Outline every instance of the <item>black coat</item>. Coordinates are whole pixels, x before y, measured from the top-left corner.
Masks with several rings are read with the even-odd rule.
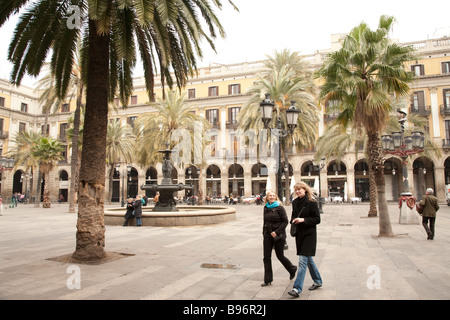
[[[141,199],[136,199],[133,204],[135,212],[135,217],[137,218],[141,218],[142,214],[142,203]]]
[[[314,256],[316,251],[317,239],[316,225],[320,223],[320,216],[317,202],[313,201],[309,201],[307,198],[305,199],[296,198],[292,203],[293,210],[290,222],[297,217],[304,218],[304,222],[297,224],[298,228],[298,231],[296,235],[296,241],[297,255],[310,256]],[[305,207],[299,217],[298,215],[303,207]]]
[[[272,208],[268,208],[264,205],[264,214],[263,235],[266,237],[272,237],[270,232],[275,232],[278,236],[274,239],[277,241],[281,239],[286,239],[286,234],[285,230],[288,224],[288,220],[286,212],[283,206],[279,205],[278,207]]]
[[[132,202],[127,202],[127,207],[126,207],[127,209],[125,214],[125,218],[128,219],[133,218],[132,212],[134,211],[134,207]]]

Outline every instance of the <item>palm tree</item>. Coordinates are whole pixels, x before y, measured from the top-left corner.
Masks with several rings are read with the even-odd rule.
[[[42,134],[32,131],[24,131],[18,133],[15,137],[10,140],[9,145],[7,156],[14,158],[15,162],[15,167],[24,166],[26,171],[28,171],[28,168],[32,168],[33,172],[38,171],[39,167],[39,163],[37,159],[32,156],[32,148],[42,136]],[[35,197],[39,207],[40,193],[40,174],[39,174],[37,186],[35,193]]]
[[[196,56],[202,57],[200,43],[203,38],[214,48],[213,40],[217,35],[224,36],[224,31],[212,7],[222,8],[221,0],[203,0],[188,2],[180,0],[164,1],[120,1],[116,0],[78,1],[79,24],[69,23],[73,12],[72,2],[52,0],[30,1],[23,0],[4,3],[0,12],[0,27],[12,15],[26,7],[26,12],[22,14],[9,49],[8,59],[14,64],[10,80],[18,86],[26,73],[33,76],[38,75],[50,49],[52,53],[50,66],[55,79],[55,85],[59,97],[63,97],[68,89],[77,40],[81,37],[82,41],[81,63],[83,72],[83,81],[86,85],[86,111],[79,188],[79,198],[76,246],[73,258],[80,260],[98,260],[104,258],[105,231],[103,214],[106,150],[105,146],[108,117],[108,101],[112,101],[117,93],[123,105],[126,105],[132,89],[132,72],[136,62],[137,47],[143,63],[146,86],[150,100],[154,100],[153,86],[156,69],[160,69],[161,83],[173,86],[175,81],[178,87],[184,86],[188,78],[196,70]],[[204,30],[202,20],[208,30],[209,36]]]
[[[166,100],[161,99],[156,103],[151,104],[156,113],[152,112],[143,115],[138,118],[135,123],[135,127],[137,132],[136,151],[135,157],[138,164],[144,167],[149,165],[153,165],[162,160],[162,155],[157,151],[167,149],[167,142],[172,151],[177,144],[178,152],[176,161],[181,168],[186,164],[196,163],[199,167],[201,173],[205,164],[202,157],[204,148],[208,141],[204,137],[205,130],[209,129],[209,125],[205,118],[191,112],[190,106],[186,102],[186,98],[184,93],[180,95],[175,91],[170,91],[165,94]],[[203,204],[202,174],[199,174],[199,187],[198,192],[199,204]],[[182,141],[177,143],[181,135]]]
[[[39,168],[45,179],[43,197],[43,208],[50,208],[51,205],[50,200],[50,190],[49,192],[50,180],[49,175],[52,168],[56,165],[58,161],[63,159],[62,153],[64,149],[60,142],[47,137],[42,137],[36,141],[37,143],[32,146],[31,151],[31,156],[37,160],[40,164],[40,168]]]
[[[274,100],[276,111],[272,114],[275,121],[279,117],[282,122],[282,129],[287,130],[286,116],[282,116],[291,105],[291,101],[296,101],[296,107],[301,110],[302,116],[298,118],[297,128],[283,140],[282,146],[284,162],[288,164],[288,150],[294,140],[298,152],[303,148],[311,146],[315,142],[317,133],[318,111],[315,96],[314,98],[315,89],[308,66],[303,62],[297,52],[292,53],[288,50],[284,50],[280,52],[275,52],[274,56],[269,58],[258,75],[258,81],[246,92],[252,96],[248,99],[239,113],[238,122],[240,127],[244,130],[255,129],[257,133],[264,128],[260,114],[259,105],[261,98],[264,94],[269,94],[270,98]],[[289,199],[289,179],[285,179],[285,186],[286,199]]]
[[[412,73],[404,70],[404,63],[414,59],[413,49],[409,47],[403,47],[389,41],[388,36],[394,22],[394,17],[381,16],[377,30],[372,31],[364,22],[352,29],[349,35],[345,38],[342,49],[330,54],[323,66],[318,70],[317,75],[323,82],[320,97],[324,102],[333,101],[339,105],[341,112],[336,120],[346,127],[350,124],[365,131],[368,140],[366,149],[370,152],[368,160],[370,170],[374,172],[377,189],[377,194],[379,214],[379,236],[393,236],[385,194],[385,183],[383,171],[384,156],[380,141],[380,134],[385,126],[387,117],[393,109],[392,97],[408,97],[410,90],[410,84],[413,78]]]
[[[109,179],[109,201],[111,204],[112,190],[112,182],[114,171],[115,164],[122,160],[128,163],[133,162],[133,158],[135,150],[134,146],[135,144],[136,136],[132,132],[132,128],[127,125],[123,127],[119,119],[115,119],[108,124],[108,129],[106,143],[106,150],[107,158],[106,160],[110,170]]]

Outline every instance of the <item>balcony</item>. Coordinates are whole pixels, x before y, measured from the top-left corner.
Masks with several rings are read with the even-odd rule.
[[[7,131],[0,131],[0,139],[7,139],[9,136],[9,132]]]
[[[443,116],[450,116],[450,105],[447,105],[445,104],[440,106],[440,114]]]
[[[430,109],[431,110],[430,106],[415,106],[411,105],[409,109],[409,113],[412,114],[414,114],[422,116],[429,116],[431,113]]]
[[[236,129],[238,128],[238,124],[236,120],[231,120],[233,121],[226,122],[226,129]]]
[[[450,149],[450,140],[446,139],[442,139],[442,148],[444,149],[448,149],[446,150]]]

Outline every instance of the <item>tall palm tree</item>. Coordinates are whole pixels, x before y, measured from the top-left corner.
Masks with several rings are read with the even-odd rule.
[[[135,150],[134,145],[135,145],[136,137],[132,132],[132,128],[128,125],[122,126],[121,121],[117,119],[113,119],[115,120],[109,122],[107,135],[106,142],[106,151],[107,157],[106,161],[109,166],[109,201],[111,204],[112,190],[112,182],[114,171],[115,164],[121,161],[132,163]]]
[[[269,56],[267,61],[264,66],[258,74],[258,81],[246,92],[252,96],[247,100],[239,114],[238,121],[239,125],[243,130],[254,129],[258,132],[264,128],[260,114],[259,105],[261,98],[264,94],[269,94],[271,99],[274,100],[276,110],[273,113],[273,123],[279,117],[282,122],[282,128],[287,131],[287,126],[285,114],[287,109],[291,106],[291,101],[296,101],[296,108],[301,110],[302,116],[298,118],[297,127],[292,134],[288,134],[286,138],[282,140],[282,146],[284,163],[288,163],[288,150],[294,141],[298,151],[310,146],[315,142],[317,134],[318,112],[316,101],[314,96],[315,88],[309,67],[302,61],[298,53],[287,50],[275,53],[272,57]],[[289,198],[289,179],[285,179],[285,191],[287,202]]]
[[[31,152],[31,156],[39,162],[40,166],[39,170],[43,173],[45,182],[44,184],[43,201],[43,208],[50,208],[51,205],[50,200],[50,193],[49,189],[50,183],[50,178],[49,176],[50,172],[57,163],[58,161],[63,159],[62,153],[64,149],[62,145],[59,141],[46,137],[42,137],[36,141],[37,143],[32,146]]]
[[[341,112],[336,120],[345,126],[351,124],[364,130],[368,138],[367,147],[369,154],[369,165],[375,176],[379,214],[379,236],[393,236],[385,194],[385,181],[383,171],[384,158],[379,136],[385,126],[387,118],[394,107],[390,96],[401,97],[408,97],[410,90],[410,84],[413,79],[412,73],[405,70],[404,63],[414,59],[414,53],[412,47],[403,47],[389,41],[389,33],[395,20],[388,16],[381,16],[377,30],[372,31],[364,22],[352,29],[350,33],[345,39],[341,49],[330,54],[323,66],[318,70],[317,75],[323,82],[320,97],[323,101],[333,101],[339,105]]]
[[[187,164],[195,163],[202,173],[205,162],[203,158],[203,151],[208,139],[204,138],[206,129],[209,129],[209,125],[205,118],[194,114],[187,103],[185,93],[180,95],[175,91],[169,91],[165,94],[166,100],[159,99],[159,101],[151,104],[155,111],[141,116],[135,121],[135,127],[137,132],[136,151],[135,158],[138,164],[144,167],[149,165],[153,165],[162,160],[162,155],[157,151],[166,149],[169,142],[171,151],[176,147],[177,151],[183,151],[178,153],[177,161],[180,168]],[[202,174],[199,174],[199,187],[198,192],[199,204],[203,204]],[[179,148],[181,144],[183,147]]]
[[[105,258],[104,196],[107,122],[108,118],[108,101],[113,101],[116,94],[120,99],[125,106],[132,91],[132,73],[138,50],[143,62],[145,81],[150,100],[154,99],[154,78],[158,67],[160,71],[161,83],[183,87],[196,68],[196,56],[202,57],[200,43],[203,38],[214,48],[213,41],[217,35],[225,36],[223,28],[214,12],[212,7],[222,8],[221,0],[201,0],[188,2],[180,0],[163,1],[159,0],[133,1],[104,0],[88,1],[84,0],[74,1],[43,0],[37,1],[14,1],[2,0],[0,8],[0,27],[10,16],[22,9],[26,10],[21,16],[10,45],[8,57],[14,64],[10,80],[18,86],[26,73],[33,76],[38,75],[48,53],[52,48],[51,67],[59,97],[63,97],[68,89],[77,40],[81,37],[83,50],[81,56],[84,83],[86,83],[86,113],[79,187],[79,197],[76,248],[72,258],[82,260],[97,260]],[[78,4],[78,10],[73,11],[72,4]]]

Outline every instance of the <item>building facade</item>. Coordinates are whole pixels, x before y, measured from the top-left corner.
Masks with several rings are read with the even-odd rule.
[[[276,187],[275,157],[261,153],[244,145],[244,134],[237,126],[237,115],[249,97],[245,92],[256,81],[256,74],[263,64],[261,61],[228,65],[218,65],[200,68],[197,75],[189,80],[185,92],[189,104],[193,112],[205,118],[212,128],[208,133],[212,142],[207,153],[207,165],[201,170],[194,164],[175,167],[172,177],[174,183],[190,183],[194,185],[194,195],[198,189],[198,177],[201,173],[204,193],[210,197],[232,195],[246,198]],[[409,158],[407,167],[411,191],[419,199],[428,187],[432,187],[440,201],[446,201],[446,187],[450,182],[450,37],[407,43],[417,49],[420,58],[405,65],[407,69],[415,72],[416,78],[412,86],[411,99],[408,112],[420,115],[428,121],[428,132],[432,140],[442,148],[443,155],[440,159],[429,158],[420,154]],[[39,174],[21,167],[9,168],[5,157],[13,137],[23,130],[45,130],[44,124],[48,122],[47,129],[51,137],[58,139],[66,144],[65,157],[50,174],[51,184],[51,200],[56,201],[62,193],[66,201],[71,177],[70,168],[70,150],[68,146],[66,131],[69,126],[69,119],[75,109],[75,101],[67,101],[56,114],[45,117],[38,102],[39,92],[26,86],[14,87],[6,79],[0,79],[0,145],[2,157],[0,194],[6,199],[15,192],[26,193],[29,198],[35,198]],[[328,198],[330,192],[337,193],[346,198],[361,197],[364,201],[369,199],[369,187],[368,168],[363,154],[350,149],[338,163],[335,159],[327,159],[323,170],[317,172],[313,162],[314,150],[300,153],[290,151],[289,164],[282,179],[289,179],[289,183],[304,181],[317,188],[319,180],[321,195]],[[162,179],[161,163],[151,167],[142,168],[133,163],[121,163],[114,170],[112,184],[112,194],[108,194],[109,186],[109,172],[106,173],[106,197],[116,203],[127,197],[144,193],[140,188],[141,184],[159,183]],[[114,113],[109,117],[119,119],[124,124],[132,125],[139,115],[153,111],[149,104],[143,78],[137,78],[129,106]],[[400,193],[402,181],[400,158],[387,155],[385,163],[386,195],[388,200],[396,201]],[[329,52],[339,49],[344,34],[332,35],[331,48],[302,57],[315,68],[319,68]],[[334,115],[329,114],[322,105],[319,127],[320,136]],[[161,97],[161,87],[156,84],[155,94]]]

